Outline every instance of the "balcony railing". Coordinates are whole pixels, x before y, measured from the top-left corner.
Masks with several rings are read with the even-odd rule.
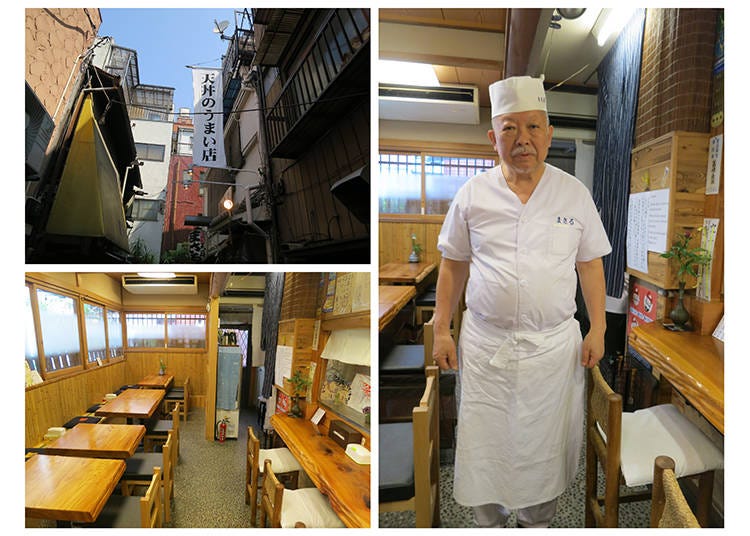
[[[288,157],[294,155],[298,148],[285,148],[279,147],[287,136],[297,127],[308,112],[316,105],[362,49],[366,48],[369,43],[369,18],[365,9],[334,9],[318,32],[314,42],[296,72],[288,79],[276,103],[267,114],[269,141],[272,155]],[[368,78],[364,87],[370,87]],[[366,69],[369,75],[369,61]]]
[[[249,67],[252,63],[255,53],[253,21],[249,11],[246,9],[235,12],[235,30],[229,41],[229,45],[222,62],[222,71],[224,120],[226,124],[230,112],[239,93],[241,86],[242,73],[240,67]]]

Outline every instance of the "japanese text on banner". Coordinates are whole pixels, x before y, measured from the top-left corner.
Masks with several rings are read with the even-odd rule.
[[[195,125],[193,148],[193,164],[208,167],[226,168],[223,133],[223,96],[221,71],[217,69],[193,69],[193,81]]]

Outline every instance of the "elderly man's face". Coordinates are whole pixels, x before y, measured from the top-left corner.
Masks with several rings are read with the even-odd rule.
[[[488,136],[503,162],[515,173],[524,175],[531,174],[542,166],[546,158],[551,144],[553,128],[548,123],[546,114],[539,110],[511,113],[498,116],[492,119],[493,130],[488,131]]]

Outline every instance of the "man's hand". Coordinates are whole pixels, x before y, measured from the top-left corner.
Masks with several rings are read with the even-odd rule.
[[[458,370],[458,363],[455,343],[449,332],[441,333],[436,332],[434,336],[433,349],[433,358],[440,369],[445,370],[451,369]]]
[[[604,336],[591,329],[587,334],[582,343],[582,348],[581,365],[587,368],[592,368],[597,365],[604,353]]]

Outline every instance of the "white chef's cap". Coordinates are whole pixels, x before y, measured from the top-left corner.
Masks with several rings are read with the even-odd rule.
[[[495,82],[489,86],[489,91],[491,103],[491,118],[504,114],[537,110],[546,111],[546,100],[543,83],[543,75],[539,78],[533,78],[529,76],[516,76]]]

